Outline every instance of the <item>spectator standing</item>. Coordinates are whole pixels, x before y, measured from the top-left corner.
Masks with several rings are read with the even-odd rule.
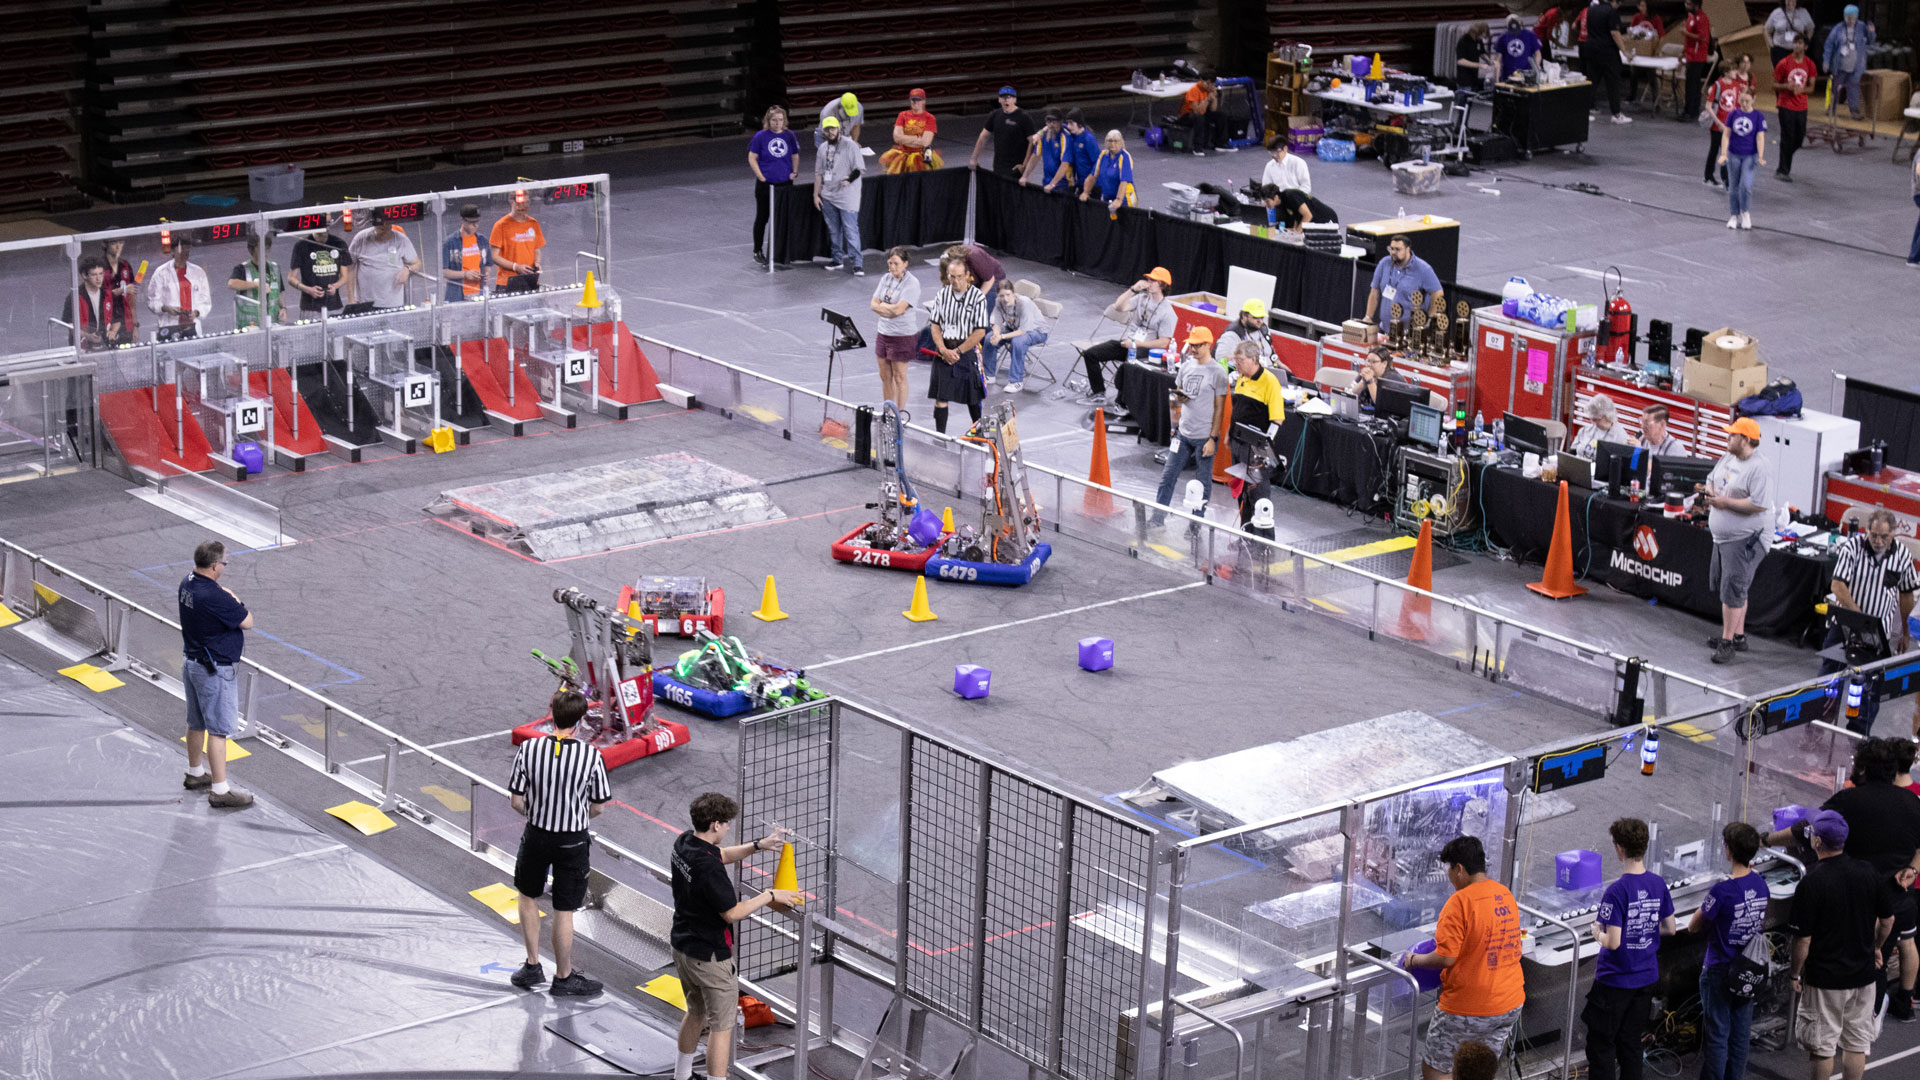
[[[1792,182],[1791,173],[1794,155],[1805,142],[1808,114],[1808,93],[1817,76],[1817,66],[1806,56],[1807,40],[1804,35],[1795,34],[1787,55],[1775,64],[1773,76],[1776,92],[1776,108],[1780,125],[1780,160],[1775,176],[1782,181]],[[1781,9],[1775,9],[1774,15],[1781,15]]]
[[[859,219],[862,185],[862,157],[859,146],[841,134],[839,121],[831,116],[821,121],[827,135],[816,151],[812,201],[825,219],[830,241],[830,256],[825,270],[851,269],[853,276],[864,276]]]
[[[476,299],[484,293],[485,269],[492,264],[492,249],[487,239],[479,235],[480,208],[473,204],[466,204],[460,208],[458,233],[447,237],[443,246],[441,275],[445,282],[445,299],[449,302]]]
[[[1591,931],[1600,948],[1594,981],[1581,1017],[1587,1029],[1587,1053],[1591,1080],[1641,1080],[1645,1073],[1642,1043],[1651,1011],[1654,984],[1658,981],[1660,939],[1675,933],[1674,906],[1662,876],[1646,871],[1644,860],[1650,837],[1648,825],[1638,818],[1620,818],[1608,827],[1623,873],[1604,892]]]
[[[1113,216],[1122,205],[1131,206],[1135,204],[1134,172],[1132,158],[1126,149],[1124,137],[1117,128],[1107,133],[1103,149],[1087,174],[1080,197],[1081,201],[1088,201],[1096,191]]]
[[[1273,371],[1260,364],[1258,352],[1250,342],[1242,341],[1232,356],[1235,371],[1230,402],[1229,441],[1235,463],[1251,462],[1259,439],[1264,439],[1270,445],[1284,420],[1285,412],[1280,381]],[[1249,467],[1239,495],[1241,529],[1273,540],[1273,531],[1270,527],[1253,525],[1257,504],[1271,496],[1271,475],[1256,475]]]
[[[1856,120],[1864,119],[1861,103],[1861,82],[1869,54],[1878,41],[1874,24],[1860,22],[1858,5],[1848,4],[1843,11],[1843,21],[1832,28],[1824,46],[1824,65],[1832,82],[1830,90],[1836,106],[1843,88],[1851,117]]]
[[[107,283],[107,264],[98,256],[90,254],[81,258],[78,269],[80,277],[77,310],[74,295],[70,294],[65,301],[61,319],[71,328],[74,344],[83,351],[100,351],[128,341],[126,304]]]
[[[212,294],[204,269],[190,262],[192,240],[183,233],[178,233],[173,237],[171,262],[153,272],[148,291],[148,303],[151,311],[163,317],[156,331],[156,341],[197,336],[201,329],[201,321],[211,312]]]
[[[1720,162],[1726,166],[1730,213],[1727,228],[1752,229],[1750,210],[1752,187],[1757,170],[1765,165],[1765,116],[1754,108],[1754,95],[1751,87],[1742,87],[1739,98],[1739,107],[1729,115],[1726,122],[1727,132],[1720,154]]]
[[[670,860],[670,884],[674,902],[670,939],[675,967],[683,988],[687,1011],[678,1033],[674,1080],[691,1080],[694,1060],[703,1032],[707,1040],[705,1072],[709,1080],[724,1080],[729,1074],[733,1030],[739,995],[738,970],[733,954],[733,926],[767,907],[782,911],[804,902],[801,893],[769,888],[742,902],[725,867],[764,851],[777,850],[787,834],[781,828],[749,844],[725,845],[740,808],[731,798],[712,791],[697,796],[688,807],[693,828],[678,835]]]
[[[110,238],[102,242],[101,257],[107,269],[106,280],[122,303],[128,320],[124,329],[127,341],[136,340],[138,331],[137,318],[139,282],[134,269],[123,256],[125,240]]]
[[[1117,365],[1126,361],[1130,350],[1143,359],[1151,349],[1171,347],[1177,316],[1166,294],[1172,285],[1171,273],[1163,267],[1155,266],[1140,280],[1121,293],[1107,310],[1106,318],[1123,320],[1122,337],[1097,343],[1082,353],[1090,394],[1089,403],[1103,401],[1106,397],[1104,367],[1109,364]]]
[[[268,318],[277,323],[286,322],[286,314],[282,300],[284,279],[278,264],[270,260],[265,262],[263,282],[259,237],[250,235],[247,239],[248,258],[233,267],[227,283],[234,292],[235,320],[236,330],[262,327],[262,300]]]
[[[986,378],[990,381],[996,377],[1000,350],[1005,349],[1008,360],[1005,389],[1009,394],[1023,390],[1028,352],[1034,347],[1048,340],[1040,310],[1031,298],[1021,295],[1011,288],[1001,288],[994,308],[991,331],[985,356]]]
[[[1458,1048],[1465,1040],[1477,1041],[1492,1049],[1506,1046],[1525,1001],[1518,906],[1508,888],[1488,876],[1485,851],[1478,837],[1462,836],[1449,841],[1439,854],[1454,892],[1446,901],[1439,916],[1432,953],[1402,955],[1402,967],[1441,969],[1439,1005],[1427,1033],[1422,1060],[1423,1080],[1446,1080]]]
[[[910,255],[908,248],[897,246],[886,252],[886,273],[881,276],[870,302],[870,309],[880,316],[875,343],[884,398],[903,410],[906,406],[907,378],[909,363],[918,356],[919,310],[921,291],[920,282],[909,273]]]
[[[772,189],[776,187],[790,187],[800,151],[800,144],[796,135],[788,129],[788,115],[783,107],[776,105],[768,108],[763,115],[762,129],[755,134],[750,142],[747,156],[749,167],[755,177],[755,215],[752,233],[755,261],[765,264],[768,258],[763,239],[771,214]]]
[[[1770,895],[1767,884],[1749,866],[1760,848],[1760,835],[1746,822],[1731,822],[1721,830],[1729,865],[1729,877],[1714,884],[1689,922],[1688,931],[1706,936],[1705,954],[1698,984],[1702,1013],[1701,1080],[1742,1080],[1749,1051],[1753,999],[1735,1000],[1727,984],[1735,960],[1764,926]]]
[[[338,313],[343,306],[342,290],[350,288],[354,273],[354,264],[346,240],[322,229],[318,234],[303,235],[294,245],[288,279],[301,296],[300,307],[303,314],[317,314],[323,310]]]
[[[1583,414],[1586,422],[1567,448],[1568,452],[1591,461],[1596,457],[1596,445],[1602,441],[1624,442],[1617,421],[1617,408],[1610,396],[1602,393],[1591,396],[1583,407]]]
[[[1542,54],[1548,59],[1554,59],[1554,33],[1564,23],[1560,6],[1551,6],[1542,13],[1533,26],[1533,32],[1541,44]],[[1584,8],[1580,16],[1584,19]]]
[[[1710,19],[1703,9],[1701,0],[1685,0],[1686,15],[1683,27],[1683,45],[1682,58],[1684,63],[1685,99],[1679,118],[1682,122],[1693,122],[1701,115],[1701,93],[1704,81],[1710,68],[1711,32]]]
[[[1495,49],[1498,54],[1499,78],[1504,81],[1523,71],[1537,68],[1543,51],[1541,40],[1535,31],[1525,28],[1517,15],[1509,15],[1505,30],[1495,43]]]
[[[1223,331],[1213,352],[1220,359],[1223,369],[1229,365],[1242,342],[1251,343],[1263,367],[1278,368],[1280,363],[1273,349],[1271,333],[1268,324],[1268,309],[1266,304],[1258,298],[1248,298],[1233,322]]]
[[[1190,330],[1181,362],[1174,370],[1174,400],[1180,406],[1174,439],[1155,497],[1157,505],[1148,523],[1157,527],[1165,524],[1165,512],[1182,471],[1191,463],[1202,486],[1204,500],[1211,500],[1213,459],[1227,429],[1227,403],[1231,388],[1225,369],[1215,359],[1213,335],[1209,329],[1197,325]],[[1198,516],[1205,517],[1204,506]]]
[[[855,94],[846,92],[836,98],[832,98],[823,105],[818,115],[818,121],[813,134],[814,145],[818,148],[824,140],[826,120],[831,116],[839,123],[843,137],[859,146],[863,119],[862,106]]]
[[[1290,152],[1288,136],[1284,134],[1276,134],[1266,145],[1272,159],[1263,166],[1262,183],[1283,190],[1294,189],[1310,195],[1312,191],[1312,183],[1308,165],[1301,157]]]
[[[1875,989],[1881,966],[1881,947],[1891,931],[1893,919],[1892,891],[1870,863],[1843,853],[1849,837],[1849,822],[1836,811],[1823,809],[1813,814],[1808,831],[1817,863],[1809,867],[1793,897],[1787,929],[1793,938],[1790,971],[1793,990],[1799,994],[1797,1025],[1800,1041],[1810,1054],[1810,1078],[1826,1080],[1833,1075],[1836,1052],[1841,1059],[1841,1075],[1848,1080],[1860,1080],[1878,1025],[1874,1015]]]
[[[949,403],[956,401],[966,405],[972,421],[978,422],[985,394],[980,367],[980,346],[991,320],[984,294],[976,286],[966,260],[951,255],[943,257],[941,266],[944,285],[930,305],[931,330],[937,352],[930,378],[928,396],[934,400],[934,421],[937,432],[946,433]]]
[[[1709,585],[1718,594],[1722,608],[1722,629],[1720,637],[1709,639],[1714,664],[1730,663],[1735,652],[1747,652],[1747,638],[1744,629],[1751,581],[1767,551],[1766,539],[1774,523],[1774,480],[1771,466],[1756,452],[1762,433],[1755,419],[1742,416],[1722,429],[1728,434],[1728,451],[1712,469],[1701,495],[1709,508],[1709,528],[1714,544],[1710,562]]]
[[[522,742],[516,751],[508,784],[513,809],[527,819],[513,869],[518,918],[527,961],[509,978],[512,985],[526,990],[547,981],[539,952],[540,914],[537,903],[552,878],[552,944],[556,972],[549,992],[555,996],[591,996],[600,992],[603,985],[572,965],[574,914],[585,902],[590,873],[590,819],[599,816],[612,795],[603,757],[595,747],[574,737],[578,725],[588,712],[588,700],[576,690],[560,689],[548,702],[554,732]]]
[[[893,130],[893,147],[880,156],[882,167],[890,174],[924,171],[941,168],[945,164],[941,154],[931,148],[937,133],[937,118],[926,109],[926,92],[919,87],[909,91],[908,108],[897,115]]]
[[[1652,405],[1642,412],[1640,446],[1657,456],[1670,455],[1687,455],[1688,451],[1684,443],[1671,434],[1669,426],[1669,411],[1665,405]]]
[[[193,554],[194,569],[178,587],[178,612],[183,644],[182,678],[186,702],[188,765],[182,786],[189,791],[208,790],[211,808],[244,808],[253,804],[253,795],[231,788],[227,773],[227,742],[235,733],[238,717],[237,689],[234,668],[243,656],[245,630],[253,629],[254,617],[231,590],[218,583],[229,561],[223,542],[212,540],[199,544]]]
[[[977,168],[988,139],[992,137],[994,150],[993,171],[1008,176],[1022,175],[1027,158],[1028,145],[1036,130],[1032,117],[1018,106],[1018,99],[1014,86],[1002,86],[997,95],[997,106],[987,117],[981,132],[975,141],[969,163],[970,168]]]
[[[357,300],[372,303],[375,308],[397,308],[405,305],[407,282],[423,265],[410,238],[391,221],[386,207],[376,207],[372,212],[372,227],[355,235],[349,243],[349,250],[358,269],[356,273]]]
[[[1041,130],[1034,136],[1026,164],[1022,168],[1020,183],[1024,186],[1036,179],[1035,170],[1037,165],[1037,179],[1044,191],[1049,193],[1071,191],[1075,188],[1073,166],[1068,154],[1068,138],[1061,113],[1051,109],[1046,112]]]
[[[1733,63],[1708,89],[1709,106],[1713,112],[1713,120],[1710,126],[1710,145],[1705,167],[1705,182],[1710,186],[1724,186],[1727,180],[1727,171],[1722,165],[1722,150],[1727,117],[1739,107],[1739,92],[1751,84],[1751,56],[1742,53]]]
[[[1103,150],[1100,141],[1086,125],[1080,108],[1068,109],[1065,118],[1065,127],[1068,137],[1066,157],[1073,170],[1070,177],[1076,191],[1084,191],[1084,183],[1094,175]]]
[[[999,294],[1005,284],[1005,268],[1001,262],[978,244],[957,244],[947,249],[945,254],[965,261],[975,283],[985,296],[989,313],[994,312]]]
[[[1192,135],[1190,146],[1193,154],[1200,157],[1209,149],[1236,153],[1239,148],[1231,145],[1230,140],[1235,134],[1228,129],[1228,122],[1223,111],[1217,85],[1217,77],[1212,70],[1203,70],[1194,84],[1184,93],[1180,110],[1181,122],[1191,129]]]
[[[1481,21],[1471,26],[1456,42],[1456,61],[1455,80],[1460,87],[1468,89],[1480,89],[1488,83],[1497,66],[1490,55],[1490,29],[1487,23]]]
[[[1865,531],[1851,535],[1839,545],[1830,585],[1833,600],[1842,608],[1863,613],[1880,621],[1892,655],[1909,651],[1913,644],[1907,633],[1908,619],[1914,609],[1914,594],[1920,583],[1912,558],[1895,537],[1896,518],[1890,511],[1878,507],[1869,514]],[[1862,735],[1870,735],[1879,710],[1880,674],[1875,672],[1864,689],[1858,719],[1848,721],[1848,727]],[[1823,651],[1844,643],[1845,635],[1837,622],[1829,626],[1822,647]],[[1847,669],[1848,663],[1823,657],[1819,669],[1823,676]]]
[[[1781,6],[1774,8],[1765,21],[1764,28],[1768,40],[1771,64],[1777,67],[1793,50],[1797,43],[1804,47],[1815,31],[1815,22],[1812,14],[1800,7],[1797,0],[1782,0]]]
[[[1622,96],[1624,69],[1624,57],[1628,51],[1620,16],[1611,0],[1594,0],[1585,13],[1587,34],[1581,45],[1583,68],[1590,79],[1604,86],[1608,99],[1612,124],[1626,124],[1632,121],[1623,111]]]
[[[1420,292],[1428,302],[1430,314],[1444,311],[1443,287],[1432,267],[1413,253],[1410,239],[1403,234],[1392,237],[1388,246],[1389,259],[1378,261],[1370,286],[1365,320],[1376,324],[1383,334],[1389,330],[1393,307],[1396,303],[1402,306],[1401,320],[1410,321],[1412,313],[1410,299],[1413,293]]]
[[[538,221],[529,213],[529,197],[524,189],[513,193],[510,212],[495,223],[490,231],[489,240],[496,268],[496,291],[511,292],[531,291],[538,288],[541,269],[541,253],[546,243],[544,233]]]

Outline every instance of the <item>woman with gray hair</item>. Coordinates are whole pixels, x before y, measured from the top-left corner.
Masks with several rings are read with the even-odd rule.
[[[1107,133],[1103,149],[1090,173],[1085,179],[1080,197],[1081,201],[1088,201],[1097,190],[1102,201],[1107,204],[1111,215],[1115,215],[1122,205],[1133,206],[1135,202],[1133,163],[1130,153],[1126,150],[1124,136],[1117,128]]]
[[[1617,424],[1617,411],[1614,401],[1605,394],[1594,394],[1585,405],[1583,411],[1586,422],[1567,449],[1568,453],[1590,460],[1594,459],[1596,446],[1600,441],[1628,442],[1623,431]]]

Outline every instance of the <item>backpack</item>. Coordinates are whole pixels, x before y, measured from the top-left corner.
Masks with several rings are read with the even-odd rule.
[[[1723,977],[1728,996],[1736,1003],[1751,1002],[1767,980],[1770,972],[1772,951],[1764,932],[1756,932],[1741,952],[1728,965]]]
[[[1759,392],[1741,399],[1734,407],[1735,416],[1775,416],[1798,417],[1802,414],[1803,404],[1802,394],[1792,379],[1782,378],[1773,381]]]

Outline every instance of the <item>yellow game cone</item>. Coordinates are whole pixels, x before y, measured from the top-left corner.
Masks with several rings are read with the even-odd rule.
[[[594,274],[590,269],[586,274],[582,298],[577,302],[576,306],[582,308],[598,308],[602,306],[597,296],[597,289]]]
[[[767,575],[763,590],[763,596],[760,608],[751,614],[758,619],[765,621],[776,621],[785,619],[789,616],[781,610],[773,575]]]
[[[952,508],[949,506],[943,510],[942,521],[942,527],[945,532],[952,533],[955,529]]]
[[[917,622],[932,621],[938,617],[930,608],[925,577],[915,577],[915,589],[909,610],[902,613],[904,617]]]
[[[432,430],[426,438],[426,445],[436,453],[445,453],[453,450],[456,443],[454,432],[451,428],[443,426]]]
[[[774,876],[773,889],[799,892],[796,868],[794,846],[790,843],[783,843],[780,856]]]

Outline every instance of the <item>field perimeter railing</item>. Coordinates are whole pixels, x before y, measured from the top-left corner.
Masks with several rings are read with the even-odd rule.
[[[1286,608],[1317,613],[1378,638],[1399,641],[1454,663],[1457,667],[1605,717],[1613,714],[1617,680],[1633,657],[1465,601],[1437,594],[1361,568],[1331,561],[1299,546],[1252,536],[1229,524],[1203,519],[1030,462],[1026,467],[1046,526],[1060,533],[1164,567],[1202,575],[1212,585]],[[760,427],[836,460],[847,459],[863,406],[658,339],[640,336],[663,382],[693,393],[699,406]],[[914,483],[980,505],[990,456],[981,447],[908,423],[907,467]],[[1736,705],[1743,695],[1685,674],[1641,662],[1645,715],[1656,720]],[[1151,526],[1148,520],[1163,514],[1168,527]]]

